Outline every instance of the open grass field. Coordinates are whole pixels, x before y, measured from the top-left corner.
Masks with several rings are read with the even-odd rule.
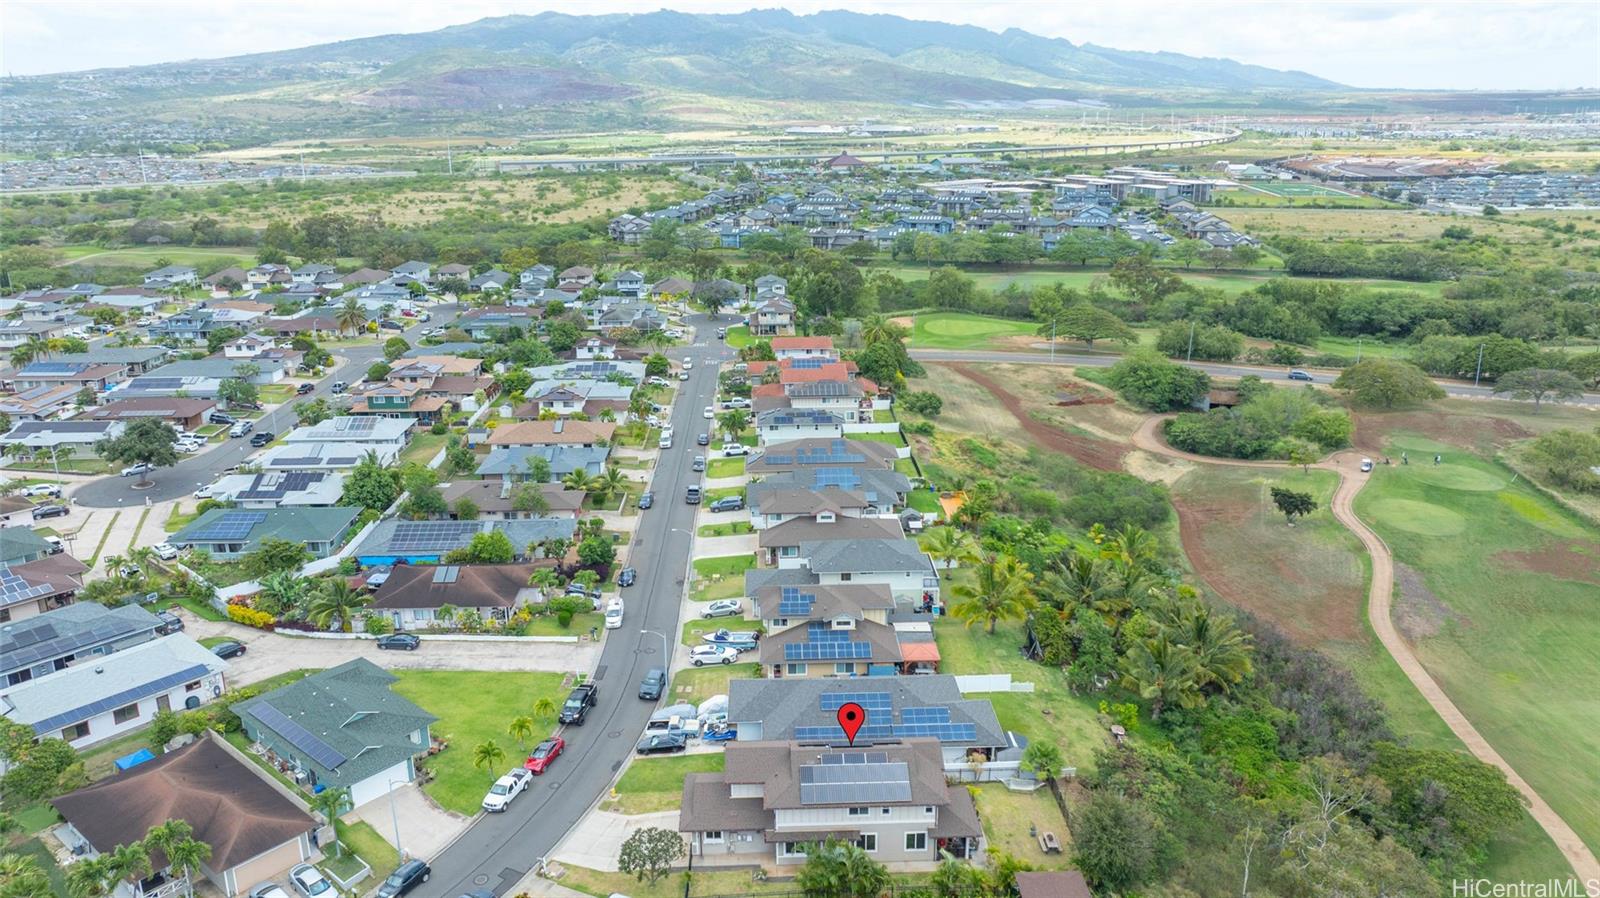
[[[1040,870],[1069,869],[1071,865],[1072,844],[1071,833],[1050,791],[1045,787],[1031,793],[1009,791],[1000,783],[987,783],[978,787],[975,803],[988,843]],[[1063,851],[1058,854],[1047,854],[1039,848],[1038,840],[1029,834],[1030,825],[1039,831],[1054,833],[1062,843]]]
[[[698,704],[715,695],[727,695],[728,683],[733,678],[756,678],[760,672],[758,663],[736,663],[729,665],[716,664],[698,668],[691,667],[679,671],[673,675],[667,699],[672,703],[687,702]]]
[[[950,349],[1014,348],[1015,338],[1022,338],[1030,342],[1037,341],[1037,322],[1003,319],[958,312],[933,312],[914,316],[912,333],[909,345],[915,348]]]
[[[252,247],[185,247],[181,246],[129,247],[109,250],[93,244],[72,244],[56,248],[62,257],[62,265],[92,265],[98,267],[132,267],[147,266],[152,269],[159,267],[154,263],[159,259],[166,259],[169,264],[188,265],[198,267],[208,265],[222,267],[234,266],[247,267],[254,264],[256,250]]]
[[[441,719],[432,726],[432,733],[451,742],[449,748],[425,762],[436,776],[424,789],[442,808],[470,816],[478,812],[483,796],[493,780],[521,761],[521,753],[546,734],[537,728],[528,746],[520,746],[506,731],[511,718],[531,713],[532,703],[544,695],[559,705],[562,675],[553,673],[404,670],[395,672],[399,679],[394,690]],[[505,759],[492,770],[473,767],[472,758],[475,746],[493,739],[505,752]],[[553,727],[553,721],[537,721],[541,724]]]
[[[739,596],[743,595],[744,585],[743,573],[755,565],[754,555],[735,555],[695,559],[693,563],[695,577],[692,585],[691,598],[697,601],[708,601]]]
[[[1314,183],[1301,182],[1261,181],[1249,183],[1248,188],[1286,197],[1349,197],[1349,193]]]
[[[1400,431],[1387,437],[1391,456],[1408,450],[1414,458],[1442,453],[1446,464],[1380,468],[1357,500],[1356,510],[1390,545],[1398,561],[1416,574],[1399,578],[1395,619],[1416,647],[1418,656],[1479,730],[1592,847],[1600,849],[1600,782],[1593,776],[1594,759],[1600,758],[1600,707],[1592,699],[1600,670],[1600,532],[1517,479],[1510,469],[1451,444]]]
[[[1107,289],[1116,292],[1109,282],[1106,268],[1077,268],[1028,266],[996,271],[965,271],[980,287],[998,292],[1015,283],[1020,289],[1058,283],[1077,289],[1085,289],[1097,281],[1103,283]],[[1209,272],[1198,266],[1191,269],[1174,269],[1184,280],[1200,287],[1219,289],[1230,295],[1241,293],[1259,285],[1274,276],[1285,276],[1281,272],[1265,269],[1256,272]],[[1443,282],[1418,283],[1393,280],[1351,278],[1337,282],[1382,289],[1408,290],[1436,297],[1444,286]],[[890,273],[907,281],[926,280],[928,267],[894,263],[884,266]]]
[[[602,804],[606,809],[632,815],[675,809],[679,805],[685,776],[690,773],[719,772],[724,769],[724,756],[720,751],[715,753],[689,754],[661,757],[634,757],[614,787],[615,801],[603,800]]]

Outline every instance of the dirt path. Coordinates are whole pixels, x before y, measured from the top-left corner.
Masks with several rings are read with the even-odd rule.
[[[1476,758],[1500,769],[1528,802],[1530,813],[1570,863],[1579,878],[1588,882],[1600,881],[1600,862],[1580,837],[1484,738],[1422,665],[1393,622],[1391,609],[1394,586],[1394,563],[1392,553],[1379,536],[1358,518],[1353,509],[1354,499],[1369,479],[1358,472],[1359,452],[1345,450],[1313,466],[1336,473],[1340,479],[1329,508],[1337,520],[1359,538],[1372,560],[1372,573],[1366,610],[1369,622],[1383,646],[1428,703]],[[1132,441],[1140,450],[1199,463],[1245,467],[1283,468],[1282,462],[1232,460],[1194,455],[1168,446],[1157,429],[1168,416],[1152,416],[1137,430]]]
[[[1083,463],[1103,471],[1121,471],[1124,452],[1117,445],[1107,441],[1071,434],[1034,419],[1027,411],[1020,399],[987,374],[978,371],[966,364],[952,363],[948,368],[989,391],[1018,422],[1025,432],[1042,446],[1067,455]]]

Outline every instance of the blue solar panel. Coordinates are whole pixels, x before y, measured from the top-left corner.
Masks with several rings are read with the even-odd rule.
[[[795,370],[818,370],[826,363],[832,360],[819,357],[812,357],[810,358],[798,358],[791,361],[790,367]]]
[[[388,550],[392,552],[441,552],[465,546],[470,540],[472,535],[482,531],[482,523],[477,521],[409,521],[398,523],[388,543]]]
[[[950,719],[949,708],[940,706],[930,707],[910,707],[902,709],[900,716],[902,721],[907,724],[928,723],[948,723]]]
[[[845,640],[815,641],[802,643],[792,643],[784,645],[786,661],[818,661],[869,660],[872,652],[872,644],[864,642],[852,642]]]
[[[314,734],[286,716],[269,704],[261,702],[247,708],[260,722],[289,741],[291,745],[300,750],[317,763],[330,770],[334,770],[347,761],[346,757]]]
[[[50,717],[32,724],[36,734],[44,735],[71,724],[82,722],[107,711],[116,709],[165,691],[175,685],[200,679],[209,674],[209,668],[204,665],[194,665],[146,684],[125,690],[80,707]]]
[[[223,514],[201,530],[187,535],[185,539],[197,541],[221,541],[246,539],[253,528],[267,519],[267,513],[263,511],[231,511]]]
[[[854,468],[818,468],[813,471],[813,484],[818,489],[834,488],[841,489],[853,489],[860,486],[861,478]]]
[[[895,736],[900,738],[921,737],[932,737],[944,741],[972,741],[976,739],[976,729],[974,724],[966,723],[931,723],[929,724],[898,724],[893,727]]]
[[[892,707],[892,698],[889,692],[830,692],[820,695],[820,710],[824,712],[835,712],[845,703],[853,702],[861,706],[870,713],[890,714]]]
[[[814,594],[800,592],[798,588],[792,587],[783,587],[779,607],[779,614],[785,617],[795,616],[804,617],[810,614],[815,601]]]

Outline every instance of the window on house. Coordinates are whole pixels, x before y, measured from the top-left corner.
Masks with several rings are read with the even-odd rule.
[[[864,806],[848,807],[848,816],[854,817],[859,816],[867,816],[870,812],[870,808]]]
[[[907,832],[905,838],[905,850],[909,852],[916,851],[925,851],[927,847],[927,834],[924,830],[917,832]]]
[[[799,550],[797,546],[784,546],[779,549],[779,557],[797,557],[799,554]]]
[[[113,717],[114,723],[119,725],[135,719],[139,716],[139,706],[137,702],[113,711]]]
[[[872,853],[877,851],[877,834],[873,833],[865,833],[860,835],[855,843],[866,852]]]
[[[925,815],[930,815],[934,814],[934,806],[925,806],[924,811]]]
[[[85,721],[62,730],[62,739],[69,742],[86,737],[90,734],[90,728],[89,723]]]
[[[202,684],[201,681],[195,681],[185,685],[185,692],[193,692],[199,690]]]
[[[855,665],[850,662],[837,662],[834,666],[834,674],[844,676],[851,676],[855,674]]]
[[[787,663],[785,670],[786,674],[792,676],[805,676],[807,673],[807,665],[803,663]]]
[[[703,834],[703,841],[710,843],[720,843],[724,841],[724,835],[722,831],[708,831]]]
[[[923,577],[923,589],[930,589],[937,588],[940,586],[940,582],[938,578]]]
[[[784,618],[770,619],[768,623],[770,629],[783,628],[789,625],[788,619]]]
[[[839,578],[840,582],[848,582],[852,580],[852,573],[840,573]]]

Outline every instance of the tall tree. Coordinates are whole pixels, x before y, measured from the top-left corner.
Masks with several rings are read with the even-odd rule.
[[[831,837],[827,841],[809,846],[805,864],[795,877],[795,883],[808,898],[877,898],[889,885],[891,877],[886,868],[875,861],[858,845]]]
[[[1092,350],[1095,340],[1108,339],[1125,344],[1137,343],[1137,334],[1117,316],[1085,301],[1065,309],[1056,320],[1056,335],[1082,341]]]
[[[1431,381],[1421,369],[1414,365],[1392,359],[1370,358],[1345,369],[1334,382],[1333,388],[1347,394],[1353,402],[1359,405],[1387,408],[1403,407],[1441,398],[1445,395],[1443,390]]]
[[[1163,630],[1171,641],[1186,648],[1193,655],[1197,681],[1201,687],[1214,687],[1221,692],[1228,692],[1252,672],[1251,637],[1240,630],[1231,618],[1217,613],[1204,603],[1196,599],[1175,601],[1162,624]]]
[[[336,577],[327,581],[313,596],[307,611],[308,618],[318,626],[325,629],[337,622],[337,632],[346,632],[355,611],[370,602],[371,595],[352,588],[344,578]]]
[[[1022,619],[1036,603],[1033,587],[1033,575],[1026,565],[1013,556],[1005,554],[989,554],[977,564],[972,582],[957,584],[952,591],[957,600],[952,609],[952,614],[970,624],[986,622],[986,632],[993,636],[999,619]]]
[[[1292,527],[1295,517],[1307,515],[1318,508],[1318,504],[1310,493],[1290,490],[1274,486],[1270,488],[1271,497],[1278,510],[1285,515],[1287,523]]]
[[[638,881],[653,884],[670,869],[670,865],[685,854],[684,839],[678,832],[660,827],[647,827],[636,830],[625,839],[620,848],[618,858],[618,868],[620,872],[634,874]]]
[[[335,316],[335,323],[340,331],[341,335],[348,331],[358,333],[367,321],[365,312],[354,296],[345,299]]]
[[[1536,414],[1544,400],[1562,401],[1583,395],[1583,383],[1567,370],[1535,367],[1506,372],[1497,379],[1494,388],[1495,394],[1508,393],[1513,399],[1534,401]]]
[[[115,463],[130,465],[147,465],[152,468],[175,465],[179,458],[175,449],[176,433],[170,425],[156,418],[142,418],[128,425],[120,435],[101,439],[95,443],[95,452],[102,458]],[[136,486],[146,486],[151,482],[147,471],[141,474]]]
[[[934,527],[923,540],[922,547],[934,561],[942,563],[946,571],[959,564],[963,565],[978,559],[977,545],[969,533],[953,526]]]
[[[328,788],[319,793],[315,793],[309,800],[311,807],[322,815],[327,825],[336,828],[339,816],[343,811],[349,799],[349,790],[347,786],[342,788]],[[342,856],[342,840],[336,840],[338,855]]]
[[[166,857],[168,866],[182,869],[186,882],[186,894],[192,898],[194,893],[193,882],[193,872],[212,856],[212,848],[207,843],[194,839],[192,825],[182,819],[170,819],[164,823],[152,828],[145,837],[146,849],[152,854],[159,852]]]
[[[1122,662],[1123,686],[1135,691],[1150,703],[1151,720],[1159,720],[1162,711],[1171,706],[1196,707],[1204,701],[1200,688],[1198,666],[1193,653],[1186,647],[1175,644],[1163,633],[1154,638],[1138,640],[1130,647]]]
[[[492,778],[499,778],[498,770],[505,758],[505,752],[494,740],[490,739],[483,742],[474,747],[472,761],[474,768],[490,770]]]

